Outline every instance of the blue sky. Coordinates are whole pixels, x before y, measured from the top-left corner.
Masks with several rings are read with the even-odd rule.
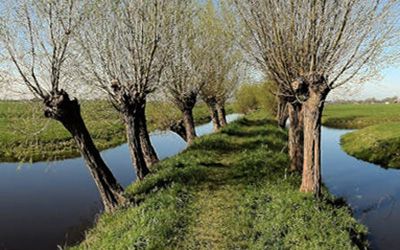
[[[356,91],[345,99],[364,99],[373,97],[378,99],[382,99],[386,97],[400,96],[400,67],[391,67],[382,71],[382,77],[378,80],[369,82],[362,85],[358,87],[357,91]],[[340,98],[340,96],[334,96],[334,98]]]
[[[357,87],[357,91],[347,91],[346,89],[337,91],[330,94],[329,99],[364,99],[373,97],[379,99],[396,96],[400,97],[400,66],[395,67],[391,67],[382,71],[382,78],[376,81],[369,82]],[[0,13],[4,11],[5,2],[10,3],[3,0],[4,2],[0,1]],[[6,93],[0,93],[0,99],[5,97],[2,95],[8,95],[7,90]],[[352,88],[351,84],[346,84],[346,87]],[[217,4],[219,0],[211,0],[216,4]],[[208,0],[198,0],[204,2]],[[346,94],[342,96],[341,92]]]

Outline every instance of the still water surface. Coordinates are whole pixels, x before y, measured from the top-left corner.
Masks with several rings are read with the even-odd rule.
[[[42,162],[29,165],[21,165],[13,163],[0,163],[0,249],[17,250],[23,249],[39,250],[56,249],[58,245],[69,244],[81,239],[83,231],[91,226],[95,218],[101,209],[101,205],[96,187],[91,178],[82,159],[78,158],[48,163]],[[334,195],[345,198],[353,210],[355,216],[359,221],[368,226],[370,233],[369,238],[373,249],[398,249],[400,243],[400,171],[383,169],[379,166],[361,161],[349,156],[341,150],[339,143],[342,135],[350,131],[343,130],[323,128],[322,135],[322,173],[324,183]],[[125,144],[101,153],[120,183],[125,187],[135,180],[135,175],[131,165],[128,148]],[[152,133],[151,140],[161,160],[185,150],[186,144],[180,137],[171,132]],[[212,132],[212,123],[196,127],[197,135],[204,135]],[[227,116],[229,121],[235,120],[240,116],[235,114]]]
[[[52,250],[57,249],[57,245],[63,246],[80,240],[84,231],[91,226],[102,207],[96,187],[81,157],[62,161],[48,162],[42,162],[26,165],[22,165],[14,163],[0,163],[0,250]],[[131,162],[128,148],[126,144],[102,152],[102,155],[118,181],[125,187],[134,181],[136,177]],[[178,136],[171,132],[151,133],[151,140],[160,159],[175,155],[186,148],[186,143]],[[212,123],[196,127],[196,131],[199,136],[211,133],[213,129]],[[228,122],[238,119],[238,114],[227,115]]]
[[[323,181],[331,193],[338,197],[343,197],[352,208],[354,216],[362,223],[367,226],[370,234],[368,238],[371,244],[372,249],[400,249],[400,170],[386,169],[377,165],[358,160],[346,154],[340,147],[340,137],[352,130],[343,130],[327,128],[323,128],[322,137],[322,175]]]

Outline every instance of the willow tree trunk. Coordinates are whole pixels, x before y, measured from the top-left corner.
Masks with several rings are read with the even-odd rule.
[[[304,119],[304,160],[303,167],[302,182],[300,190],[307,193],[313,193],[317,197],[319,197],[321,193],[321,145],[320,147],[321,139],[321,118],[325,100],[327,93],[322,92],[310,91],[308,99],[303,105]]]
[[[193,114],[193,108],[187,108],[183,110],[183,123],[185,128],[186,138],[188,145],[192,145],[194,141],[197,136],[195,130],[195,124]]]
[[[150,172],[147,166],[146,161],[144,155],[142,151],[142,147],[140,133],[140,121],[145,118],[140,117],[143,113],[136,110],[137,111],[125,113],[124,116],[125,121],[128,145],[133,163],[136,171],[136,174],[139,180],[143,180]]]
[[[290,161],[291,159],[290,167],[290,171],[297,171],[301,172],[303,167],[303,153],[304,149],[303,144],[304,144],[303,137],[303,111],[302,104],[298,103],[293,104],[288,104],[288,113],[290,122],[289,127],[289,137],[288,142]]]
[[[64,127],[68,130],[74,139],[83,158],[94,180],[100,195],[105,211],[112,212],[121,204],[125,202],[125,199],[122,194],[123,193],[123,189],[118,183],[112,173],[103,160],[93,141],[80,113],[80,106],[77,100],[71,100],[65,91],[62,90],[57,93],[53,93],[49,98],[45,100],[45,116],[57,120],[61,122]]]
[[[216,107],[218,115],[219,122],[221,127],[223,127],[227,125],[226,114],[225,108],[224,104],[218,103],[217,102]]]
[[[187,141],[186,135],[187,136],[186,128],[185,128],[183,120],[178,120],[180,121],[174,122],[174,123],[170,125],[169,129],[173,132],[174,132],[178,135],[185,141]]]
[[[286,127],[286,123],[289,118],[289,107],[287,106],[291,105],[287,103],[287,101],[282,98],[278,98],[277,118],[278,122],[278,126],[283,129]]]
[[[142,150],[147,166],[151,166],[159,161],[157,154],[151,142],[147,127],[147,124],[145,112],[145,105],[144,107],[139,109],[139,115],[140,119],[139,123],[140,139]]]
[[[216,108],[216,104],[211,102],[212,103],[207,103],[207,105],[209,109],[211,119],[213,124],[214,132],[218,132],[220,130],[221,126],[218,115],[218,112]]]

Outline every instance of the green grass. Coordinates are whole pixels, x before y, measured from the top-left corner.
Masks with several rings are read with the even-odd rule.
[[[322,121],[325,126],[329,127],[347,129],[359,129],[378,124],[387,123],[400,122],[400,104],[340,104],[336,105],[327,105],[324,111]]]
[[[194,145],[179,155],[161,162],[155,166],[153,174],[143,181],[135,183],[127,188],[126,195],[133,203],[120,209],[114,214],[102,214],[95,227],[88,232],[85,241],[72,249],[236,249],[355,249],[366,244],[363,240],[366,229],[355,221],[347,206],[338,205],[325,189],[323,199],[317,201],[312,197],[299,192],[300,175],[287,172],[288,158],[286,150],[287,134],[276,126],[275,122],[257,114],[245,118],[231,124],[220,133],[203,137],[196,141]]]
[[[399,151],[400,145],[400,104],[348,104],[344,105],[328,105],[324,113],[323,120],[323,124],[329,127],[355,129],[360,129],[345,135],[341,138],[341,144],[344,151],[350,155],[363,160],[381,165],[385,167],[396,168],[400,168],[400,155]]]
[[[359,159],[374,163],[379,164],[385,167],[394,168],[400,168],[400,123],[388,123],[368,127],[357,131],[346,134],[341,139],[342,148],[349,154]]]
[[[76,147],[75,143],[68,132],[64,129],[60,123],[50,119],[46,119],[43,115],[41,102],[34,102],[0,101],[0,162],[32,161],[51,160],[61,159],[79,156],[79,152]],[[98,148],[101,150],[117,146],[125,142],[125,131],[119,115],[111,105],[105,101],[87,101],[82,103],[82,114],[90,132]],[[158,112],[160,112],[160,105],[156,103],[148,103],[147,109],[149,129],[152,131],[158,128]],[[203,123],[209,121],[209,114],[206,106],[203,104],[196,106],[194,112],[195,119],[197,123]],[[164,113],[174,113],[179,117],[179,112],[170,107]],[[232,113],[232,108],[228,105],[228,112]]]

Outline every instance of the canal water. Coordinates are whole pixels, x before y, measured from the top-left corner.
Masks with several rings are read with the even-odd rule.
[[[354,216],[362,223],[368,227],[369,233],[368,238],[371,244],[371,249],[400,249],[400,170],[386,169],[381,166],[362,161],[348,155],[341,149],[340,142],[340,137],[345,134],[352,131],[327,128],[323,128],[322,135],[322,178],[324,183],[328,188],[331,193],[338,197],[343,197],[352,208]]]
[[[0,250],[48,250],[57,249],[57,245],[63,246],[68,245],[82,239],[84,231],[92,225],[102,208],[96,188],[82,159],[78,158],[53,162],[41,162],[28,165],[22,165],[14,163],[0,163]],[[351,207],[355,217],[369,228],[369,238],[372,249],[398,249],[400,245],[400,181],[400,171],[388,169],[356,159],[343,152],[340,146],[340,137],[351,131],[327,128],[322,129],[322,175],[323,181],[328,188],[335,196],[344,198]],[[125,187],[135,180],[135,176],[130,159],[127,145],[123,145],[102,152],[103,157],[120,183]],[[175,155],[186,148],[186,143],[178,136],[171,132],[159,132],[151,134],[151,139],[160,159]],[[212,123],[196,127],[197,135],[204,135],[212,132]],[[236,120],[240,115],[234,114],[227,117],[229,121]]]
[[[92,226],[102,207],[96,187],[81,157],[62,161],[48,162],[41,162],[23,165],[15,163],[0,163],[0,250],[53,250],[60,246],[69,245],[82,239],[84,231]],[[125,187],[134,181],[136,177],[131,162],[128,148],[126,144],[102,152],[102,155],[118,181]],[[157,132],[151,134],[151,140],[161,160],[177,154],[186,148],[186,143],[178,136],[171,132]],[[212,133],[213,125],[209,123],[197,127],[196,131],[199,136]],[[228,122],[238,119],[240,114],[227,115]]]

